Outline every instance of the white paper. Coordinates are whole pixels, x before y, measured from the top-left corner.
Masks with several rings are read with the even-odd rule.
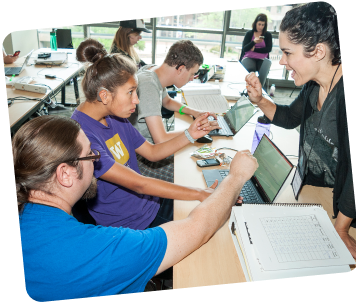
[[[249,267],[252,278],[252,281],[256,281],[265,280],[287,278],[316,275],[347,272],[351,271],[348,265],[335,266],[321,267],[279,270],[273,271],[264,270],[259,260],[255,255],[254,244],[250,243],[245,224],[246,220],[243,215],[243,211],[242,207],[233,207],[229,225],[229,230],[233,221],[234,221],[238,236],[246,257],[248,266],[245,264],[242,253],[239,246],[235,235],[231,234],[246,280],[249,281],[247,267]],[[257,207],[263,207],[262,205]]]
[[[302,207],[264,206],[260,209],[257,205],[242,205],[244,217],[248,225],[250,236],[254,245],[255,252],[262,265],[265,270],[276,270],[297,268],[318,267],[355,264],[354,260],[334,228],[325,210],[319,207]]]
[[[215,85],[207,83],[199,83],[189,82],[189,83],[182,87],[181,89],[184,93],[185,96],[200,95],[210,95],[212,94],[221,95],[221,90],[219,85]]]
[[[185,96],[186,101],[188,106],[195,109],[199,110],[222,114],[220,113],[226,113],[229,108],[229,105],[227,101],[224,96],[220,95],[193,95],[191,96]]]

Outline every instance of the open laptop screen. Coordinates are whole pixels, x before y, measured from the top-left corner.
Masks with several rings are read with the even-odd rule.
[[[265,134],[262,138],[253,155],[257,160],[259,166],[254,175],[254,178],[262,188],[269,199],[271,203],[278,193],[293,167],[293,166],[290,162],[276,146],[272,142]]]
[[[226,113],[225,117],[224,117],[232,132],[235,134],[245,125],[256,112],[257,111],[256,109],[247,98],[242,97],[239,101],[237,101],[233,107]]]

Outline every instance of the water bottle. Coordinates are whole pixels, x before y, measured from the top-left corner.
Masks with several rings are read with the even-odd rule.
[[[275,84],[272,84],[270,88],[270,93],[269,94],[270,96],[274,96],[275,90]]]
[[[57,45],[56,30],[54,29],[53,28],[51,33],[50,31],[50,42],[51,50],[57,51]]]
[[[258,117],[258,121],[256,124],[255,132],[254,133],[251,151],[252,155],[253,154],[259,143],[264,134],[266,134],[268,137],[270,134],[270,123],[267,117],[265,115],[263,116]]]

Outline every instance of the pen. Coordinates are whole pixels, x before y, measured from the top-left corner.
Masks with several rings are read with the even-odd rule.
[[[9,81],[12,81],[15,76],[15,74],[13,74]]]
[[[185,98],[183,90],[181,88],[181,92],[186,104],[188,105],[186,98]]]

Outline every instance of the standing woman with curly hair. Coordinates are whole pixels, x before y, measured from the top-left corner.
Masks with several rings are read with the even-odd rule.
[[[304,184],[316,186],[333,188],[333,208],[336,219],[335,228],[354,258],[356,258],[356,242],[349,234],[350,226],[356,227],[356,215],[348,132],[339,39],[336,12],[332,6],[324,2],[316,2],[300,6],[287,12],[280,26],[279,44],[283,54],[279,64],[284,65],[290,71],[296,86],[303,86],[299,96],[289,105],[277,105],[262,96],[261,84],[254,73],[250,73],[246,78],[249,97],[275,125],[289,129],[300,126],[299,160],[294,181],[300,177],[301,183],[294,186],[296,197]]]

